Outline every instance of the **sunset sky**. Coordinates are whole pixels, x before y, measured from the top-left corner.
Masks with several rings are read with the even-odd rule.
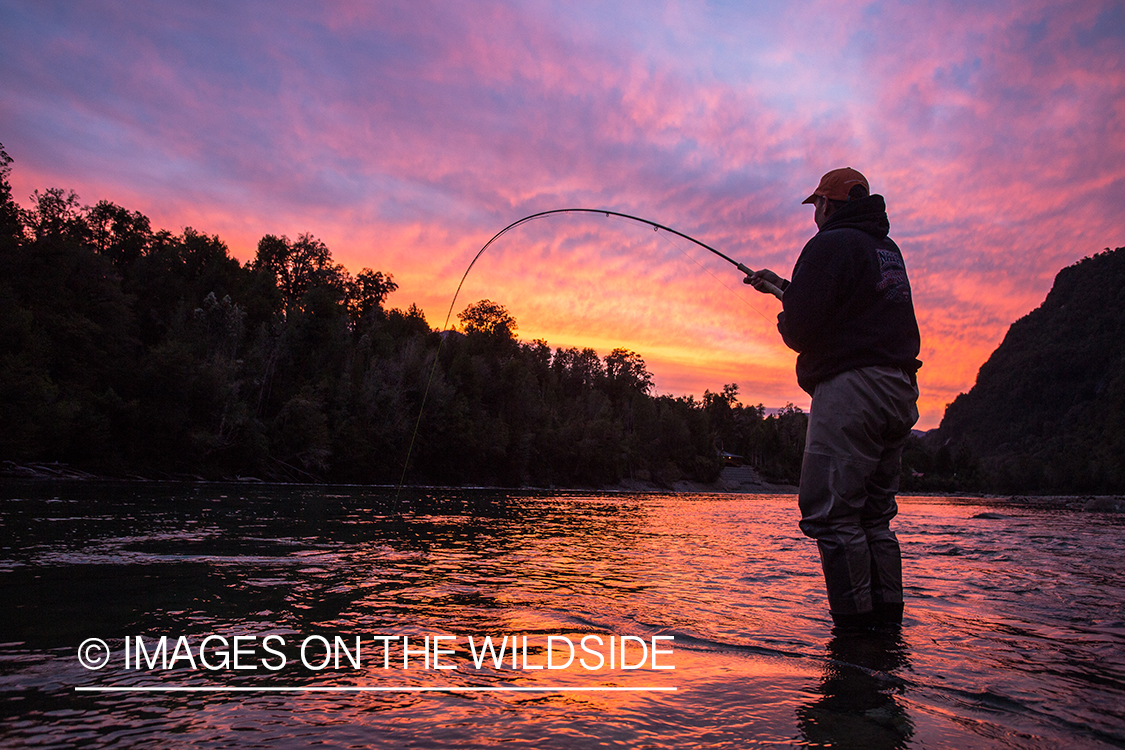
[[[50,186],[75,190],[85,205],[104,199],[148,215],[155,226],[179,233],[185,226],[222,237],[237,258],[249,261],[262,234],[313,234],[353,273],[367,267],[391,273],[400,286],[388,304],[423,307],[431,326],[441,326],[460,277],[478,249],[501,227],[536,211],[575,206],[633,213],[690,234],[753,267],[770,267],[786,276],[815,226],[804,200],[827,169],[850,165],[863,171],[888,204],[892,233],[906,257],[923,337],[920,428],[937,427],[946,404],[969,387],[1011,323],[1040,304],[1059,268],[1125,241],[1125,4],[1117,0],[980,2],[396,2],[346,3],[0,2],[0,142],[15,160],[11,181],[19,202]],[[505,304],[518,321],[520,337],[557,346],[627,347],[643,355],[660,393],[697,395],[737,381],[743,403],[808,405],[774,325],[781,304],[742,285],[740,273],[695,245],[628,221],[573,215],[535,221],[506,234],[472,269],[454,312],[483,297]]]

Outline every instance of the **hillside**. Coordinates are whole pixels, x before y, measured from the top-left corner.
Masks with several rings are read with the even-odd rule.
[[[1013,324],[1001,344],[981,368],[973,389],[957,397],[947,410],[936,436],[943,445],[967,447],[980,462],[987,488],[1007,492],[1125,492],[1125,248],[1100,253],[1061,270],[1042,305]]]

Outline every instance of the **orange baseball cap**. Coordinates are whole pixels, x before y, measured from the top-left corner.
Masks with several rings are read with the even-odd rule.
[[[858,171],[850,167],[831,170],[822,177],[816,191],[801,203],[806,204],[814,202],[817,196],[821,196],[831,200],[844,201],[848,200],[850,190],[857,184],[862,184],[870,192],[870,188],[867,179]]]

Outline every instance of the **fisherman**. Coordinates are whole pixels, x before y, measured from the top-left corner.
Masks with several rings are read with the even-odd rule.
[[[767,268],[747,275],[744,282],[783,301],[777,327],[786,345],[798,352],[796,367],[798,385],[812,396],[799,491],[802,532],[817,541],[833,621],[839,628],[869,628],[902,623],[903,601],[900,546],[889,524],[896,512],[902,448],[917,417],[920,338],[902,252],[889,237],[889,222],[883,196],[871,194],[866,177],[849,167],[828,172],[804,203],[814,205],[817,234],[803,247],[789,282]]]

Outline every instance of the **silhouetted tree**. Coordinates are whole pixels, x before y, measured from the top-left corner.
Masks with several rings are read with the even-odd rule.
[[[617,347],[605,359],[605,375],[610,395],[618,397],[631,393],[647,395],[653,386],[651,373],[647,371],[645,363],[641,356],[627,349]]]
[[[138,212],[131,212],[108,201],[101,201],[87,211],[85,217],[89,229],[91,242],[96,252],[108,258],[113,265],[122,274],[145,254],[152,239],[152,232],[148,218]]]
[[[324,243],[308,234],[301,234],[294,243],[284,236],[265,235],[259,242],[255,263],[256,268],[272,274],[282,294],[286,310],[296,306],[310,289],[317,287],[338,288],[342,299],[349,280],[343,267],[332,263],[331,254]]]
[[[484,299],[469,306],[458,315],[466,334],[470,335],[477,334],[506,339],[512,339],[517,329],[516,321],[502,304],[497,303]]]
[[[20,219],[21,211],[12,196],[9,177],[13,160],[0,142],[0,242],[15,240],[23,231],[22,223]]]
[[[353,327],[358,328],[362,320],[371,314],[383,315],[383,305],[387,297],[399,287],[391,275],[365,268],[353,279],[349,280],[347,289],[348,307]]]

